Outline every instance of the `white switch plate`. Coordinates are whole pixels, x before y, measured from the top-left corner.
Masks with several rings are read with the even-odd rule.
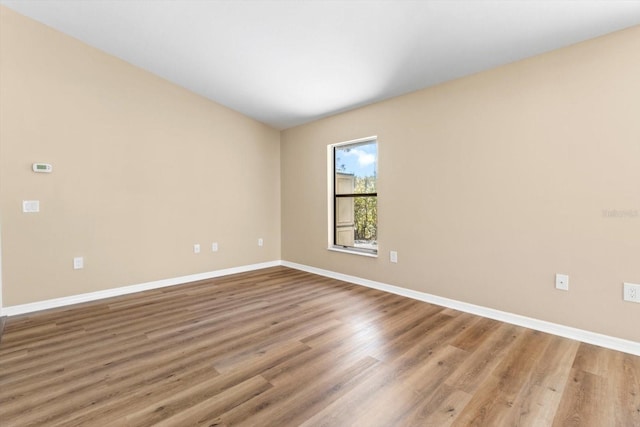
[[[397,263],[398,261],[398,256],[397,251],[390,251],[390,262],[393,263]]]
[[[261,238],[259,238],[258,241],[258,246],[262,247],[264,243],[263,239]]]
[[[194,253],[200,253],[201,247],[200,249],[200,244],[194,244],[193,249]]]
[[[568,291],[569,289],[569,276],[564,274],[556,274],[556,278],[555,285],[556,289],[558,289]]]
[[[218,244],[219,243],[215,242],[213,243],[212,244],[212,252],[217,252],[218,250]]]
[[[32,213],[39,212],[39,200],[23,200],[22,204],[24,213]]]
[[[73,268],[77,270],[78,269],[83,269],[84,266],[83,257],[74,257],[73,262]]]

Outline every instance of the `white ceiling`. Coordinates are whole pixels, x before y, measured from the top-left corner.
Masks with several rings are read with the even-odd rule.
[[[357,1],[308,1],[138,0],[0,0],[1,4],[208,98],[279,129],[287,128],[336,113],[474,73],[631,26],[640,24],[640,0],[560,1],[505,0],[501,1]]]

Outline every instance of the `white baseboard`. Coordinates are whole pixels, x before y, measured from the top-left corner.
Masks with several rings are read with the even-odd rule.
[[[2,308],[1,315],[13,316],[23,314],[75,304],[92,301],[139,292],[203,280],[239,273],[251,271],[281,265],[281,260],[273,261],[231,268],[167,279],[149,282],[104,290],[48,300],[6,307]]]
[[[187,283],[276,266],[283,266],[368,287],[473,314],[579,341],[635,355],[640,356],[640,343],[523,316],[463,302],[409,289],[318,268],[286,261],[273,261],[160,280],[88,293],[2,308],[0,315],[12,316],[107,298]]]
[[[453,309],[512,324],[595,345],[635,355],[640,356],[640,343],[549,322],[472,304],[459,301],[370,280],[335,272],[286,261],[281,261],[283,266],[368,287]]]

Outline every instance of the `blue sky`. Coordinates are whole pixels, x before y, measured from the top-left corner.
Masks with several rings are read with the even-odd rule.
[[[372,143],[353,147],[336,147],[336,166],[338,170],[343,170],[342,165],[344,165],[344,171],[362,177],[374,175],[374,171],[377,165],[377,146],[375,142]]]

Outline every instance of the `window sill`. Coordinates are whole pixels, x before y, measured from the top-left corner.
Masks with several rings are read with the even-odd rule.
[[[331,246],[327,248],[330,251],[338,252],[356,255],[373,258],[378,258],[378,254],[376,253],[367,252],[336,247]]]

